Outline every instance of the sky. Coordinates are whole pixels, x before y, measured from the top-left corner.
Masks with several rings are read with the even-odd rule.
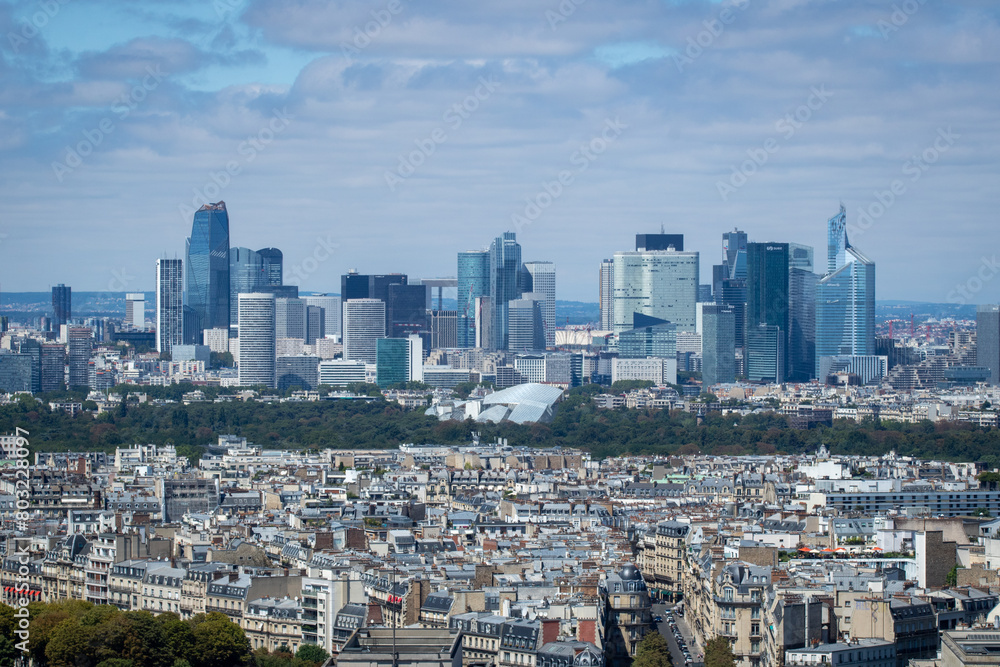
[[[502,0],[486,3],[451,0],[198,0],[19,0],[0,4],[0,286],[5,291],[35,291],[63,282],[78,290],[152,290],[156,257],[182,257],[194,210],[205,202],[226,201],[233,246],[282,248],[287,282],[312,291],[339,291],[339,276],[351,267],[363,273],[405,272],[413,278],[455,276],[457,251],[487,247],[503,231],[516,231],[524,259],[556,262],[559,299],[597,301],[599,261],[634,246],[635,233],[683,232],[686,249],[701,251],[702,283],[721,259],[721,234],[738,227],[753,241],[809,243],[825,258],[825,223],[845,205],[851,242],[877,263],[877,298],[963,303],[1000,301],[997,217],[999,208],[1000,4],[992,0],[724,0]]]

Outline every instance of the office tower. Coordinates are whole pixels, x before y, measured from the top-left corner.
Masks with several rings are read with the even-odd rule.
[[[230,339],[229,335],[230,331],[227,329],[206,329],[203,333],[202,345],[207,346],[211,352],[219,353],[230,352],[229,347]],[[238,294],[237,296],[237,306],[238,304]]]
[[[492,315],[493,311],[490,296],[475,297],[474,306],[475,317],[474,324],[475,338],[473,341],[473,347],[478,348],[489,348],[493,339],[492,329],[493,325]]]
[[[7,393],[39,391],[31,386],[34,373],[32,357],[30,355],[13,353],[3,349],[0,353],[0,390]]]
[[[315,390],[319,383],[319,366],[320,360],[318,356],[304,355],[280,356],[276,359],[277,388],[282,391],[292,388],[309,391]]]
[[[504,232],[502,236],[495,239],[490,248],[490,300],[492,311],[491,321],[492,339],[491,349],[504,350],[508,349],[508,302],[520,297],[519,282],[519,273],[521,266],[521,247],[516,240],[516,234],[512,232]]]
[[[238,377],[240,386],[248,386],[263,385],[269,388],[276,387],[276,300],[273,294],[259,293],[238,294],[239,316]]]
[[[431,312],[431,349],[443,349],[459,347],[458,342],[458,318],[457,311],[450,311],[436,310]]]
[[[556,321],[555,309],[556,303],[556,273],[554,263],[545,261],[537,261],[535,262],[528,262],[523,265],[528,275],[527,282],[523,287],[523,291],[534,293],[536,297],[541,299],[542,321],[544,329],[545,347],[554,347],[555,343]]]
[[[618,347],[619,357],[623,359],[643,359],[651,357],[676,360],[677,352],[677,326],[673,323],[665,320],[636,313],[633,320],[633,327],[619,333],[619,340]]]
[[[61,326],[69,323],[72,317],[72,296],[71,287],[60,284],[52,288],[52,302],[54,315],[53,324],[56,330]]]
[[[342,387],[352,384],[366,382],[366,366],[365,362],[339,359],[321,361],[319,365],[319,384],[337,387]]]
[[[423,365],[422,342],[420,336],[412,335],[405,338],[384,338],[377,341],[376,377],[378,385],[383,388],[396,384],[411,382],[420,382],[423,378],[422,371]]]
[[[238,294],[243,293],[254,293],[262,286],[267,284],[265,277],[261,256],[256,252],[247,248],[235,247],[229,250],[230,312],[230,326],[238,326]]]
[[[534,293],[525,293],[521,298],[512,300],[508,304],[509,333],[508,338],[508,350],[518,352],[527,352],[544,350],[546,346],[542,308],[544,301],[541,296]]]
[[[784,335],[779,326],[773,325],[762,324],[755,326],[747,326],[747,356],[746,363],[748,380],[752,382],[775,383],[781,382],[785,374],[784,365],[785,354],[784,345]]]
[[[300,297],[305,301],[307,305],[320,307],[323,309],[324,321],[324,336],[341,336],[341,297],[329,294],[320,294]]]
[[[179,259],[157,259],[156,264],[156,348],[159,353],[170,355],[173,345],[181,344],[184,340],[183,271],[183,262]]]
[[[264,248],[256,251],[256,255],[260,258],[261,266],[261,275],[260,285],[278,286],[283,285],[283,254],[278,248]]]
[[[475,308],[475,300],[479,297],[488,296],[490,292],[490,253],[486,251],[474,251],[459,252],[457,263],[457,292],[458,346],[463,348],[474,347],[476,335],[475,324],[477,318]]]
[[[713,302],[713,290],[711,284],[699,284],[698,291],[698,303],[708,303]]]
[[[126,293],[126,311],[124,324],[129,325],[141,329],[145,327],[145,293]]]
[[[789,247],[787,243],[748,243],[746,252],[747,276],[747,294],[746,321],[747,331],[751,332],[762,325],[777,327],[780,338],[782,354],[787,354],[789,322]],[[753,350],[748,343],[748,365],[754,367]],[[781,359],[780,368],[783,372],[787,367],[787,356]],[[773,381],[781,382],[785,381],[785,376],[779,376]],[[766,354],[771,355],[770,347],[761,348]]]
[[[385,303],[378,299],[350,299],[343,302],[343,359],[348,360],[360,360],[370,364],[375,364],[377,360],[377,340],[385,337]]]
[[[275,338],[295,338],[305,340],[306,336],[306,303],[299,298],[275,298]]]
[[[187,314],[195,319],[186,327],[196,342],[201,339],[201,332],[208,328],[228,328],[230,324],[230,266],[229,221],[225,202],[203,205],[194,215],[191,237],[187,238],[186,259],[186,305],[191,309]]]
[[[67,332],[68,340],[69,373],[68,378],[68,388],[84,387],[89,386],[89,365],[92,347],[93,333],[91,327],[69,327]]]
[[[636,234],[635,251],[659,251],[672,250],[680,252],[684,251],[684,239],[683,234],[672,234],[661,233],[657,234]]]
[[[722,235],[722,264],[713,266],[713,294],[716,301],[720,300],[721,289],[723,280],[739,280],[747,278],[747,233],[738,230],[727,232]]]
[[[633,317],[636,312],[674,323],[679,331],[695,331],[699,272],[699,252],[668,251],[616,252],[614,256],[613,329],[617,333],[633,328]]]
[[[815,350],[815,316],[817,275],[813,272],[813,247],[789,243],[789,321],[788,344],[788,380],[795,382],[807,382],[813,377],[816,369]]]
[[[306,314],[305,333],[305,343],[308,345],[314,345],[317,339],[321,339],[325,337],[325,319],[324,308],[314,305],[305,305]]]
[[[994,304],[985,304],[977,306],[976,319],[976,357],[978,366],[989,369],[990,374],[988,379],[989,383],[995,385],[1000,384],[1000,305]]]
[[[735,382],[736,377],[735,342],[735,313],[731,306],[719,304],[703,304],[702,309],[702,385],[704,392],[714,384]]]
[[[816,288],[816,372],[818,377],[821,356],[849,355],[869,356],[875,353],[875,264],[859,249],[851,245],[847,237],[846,211],[841,205],[839,213],[828,220],[828,259],[826,273],[818,282]]]
[[[387,336],[399,338],[404,338],[412,334],[429,333],[427,312],[428,312],[429,291],[426,285],[419,284],[393,283],[388,285],[388,292],[386,302]]]
[[[720,303],[732,307],[734,313],[735,329],[735,341],[737,349],[746,349],[746,322],[747,282],[745,278],[723,280],[721,287]]]
[[[606,259],[601,262],[599,277],[599,299],[600,317],[599,328],[603,331],[610,331],[613,327],[613,299],[614,281],[613,277],[614,261],[611,259]]]
[[[16,338],[11,341],[11,350],[14,354],[1,356],[16,357],[20,358],[17,363],[20,367],[17,374],[24,380],[24,388],[17,391],[28,391],[35,393],[41,391],[41,363],[42,345],[38,340],[31,338]]]
[[[58,390],[66,388],[66,348],[60,344],[43,344],[41,351],[41,375],[40,379],[41,391],[46,392]]]

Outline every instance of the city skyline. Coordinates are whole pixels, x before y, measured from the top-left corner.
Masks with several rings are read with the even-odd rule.
[[[592,267],[612,251],[630,248],[631,234],[666,229],[687,235],[687,248],[706,251],[734,222],[757,242],[779,239],[822,248],[822,233],[812,226],[843,201],[862,248],[880,259],[879,293],[889,299],[997,301],[994,283],[959,292],[991,258],[975,241],[988,236],[997,201],[996,85],[996,6],[916,3],[913,14],[863,3],[705,2],[578,4],[511,2],[488,8],[436,2],[401,6],[385,25],[371,23],[383,4],[261,3],[179,4],[134,17],[121,7],[84,1],[60,4],[40,29],[31,23],[38,6],[19,1],[0,7],[0,19],[10,35],[5,75],[15,93],[2,99],[5,165],[0,171],[0,256],[5,290],[26,291],[61,282],[81,290],[151,290],[148,266],[164,252],[179,252],[193,210],[224,198],[242,229],[238,246],[259,249],[279,241],[285,256],[285,282],[311,291],[334,292],[336,277],[367,255],[370,273],[404,270],[415,276],[432,276],[453,264],[439,237],[465,249],[509,231],[560,269],[563,298],[594,301],[597,289]],[[902,236],[923,240],[905,253],[891,252]],[[714,256],[702,263],[701,282],[708,283]],[[926,268],[915,277],[906,274],[913,262]],[[142,223],[122,226],[139,209]]]

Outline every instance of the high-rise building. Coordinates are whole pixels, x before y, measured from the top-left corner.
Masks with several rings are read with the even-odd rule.
[[[747,274],[747,291],[746,324],[748,332],[754,331],[761,325],[777,327],[781,341],[782,354],[787,354],[789,322],[789,245],[785,243],[748,243],[746,252]],[[748,345],[747,357],[748,367],[756,368],[752,356],[755,350]],[[787,356],[781,360],[780,367],[783,371],[787,368]],[[761,348],[766,354],[771,355],[771,348]],[[786,377],[780,376],[773,381],[783,382]]]
[[[276,385],[276,300],[273,294],[259,293],[238,294],[239,316],[238,377],[240,386],[263,385],[273,389]]]
[[[434,310],[431,314],[431,349],[443,349],[459,347],[458,342],[458,320],[457,311]]]
[[[517,242],[515,232],[504,232],[502,236],[495,239],[490,248],[490,292],[492,343],[490,347],[497,350],[508,350],[509,325],[508,320],[508,303],[512,300],[520,297],[521,246]]]
[[[610,331],[613,327],[613,319],[614,261],[611,259],[606,259],[601,262],[599,277],[599,297],[600,319],[600,329],[604,331]]]
[[[713,282],[712,287],[714,299],[719,302],[723,280],[738,280],[747,278],[747,234],[735,228],[734,232],[725,232],[722,237],[722,264],[713,266]]]
[[[157,259],[156,264],[156,350],[162,354],[171,355],[173,345],[181,344],[184,340],[183,271],[183,263],[181,259]]]
[[[321,339],[325,337],[325,319],[324,308],[314,305],[305,305],[306,314],[305,321],[305,343],[308,345],[314,345],[317,339]]]
[[[283,254],[278,248],[264,248],[255,252],[261,261],[262,280],[259,284],[263,285],[278,286],[283,285]]]
[[[732,307],[720,304],[703,304],[702,309],[702,387],[707,391],[710,386],[720,383],[733,383],[736,379],[735,340],[735,315]]]
[[[366,379],[366,364],[362,361],[356,361],[340,359],[321,361],[319,365],[319,384],[340,387],[356,383],[364,383]]]
[[[374,365],[377,361],[377,340],[385,337],[385,303],[378,299],[365,298],[361,299],[349,299],[343,302],[343,359],[348,360],[359,360]]]
[[[295,338],[305,340],[306,336],[306,304],[302,299],[275,298],[275,322],[276,338]]]
[[[145,327],[145,293],[126,293],[126,310],[124,323],[140,329]]]
[[[813,377],[816,369],[815,354],[815,317],[817,276],[813,271],[813,247],[789,243],[789,320],[788,343],[788,380],[795,382],[807,382]]]
[[[320,294],[300,297],[310,306],[317,306],[323,308],[324,324],[324,336],[341,336],[341,297],[330,294]]]
[[[976,320],[976,353],[977,365],[989,369],[990,373],[988,383],[995,385],[1000,384],[1000,304],[984,304],[977,307]]]
[[[841,206],[838,214],[829,219],[827,224],[828,238],[828,260],[826,274],[818,281],[816,289],[816,373],[818,378],[820,357],[846,355],[870,356],[875,354],[875,264],[859,249],[851,245],[848,239],[845,208]]]
[[[186,258],[186,305],[191,309],[190,314],[195,319],[188,331],[197,332],[194,343],[201,339],[201,332],[208,328],[228,328],[230,324],[230,294],[229,221],[225,202],[203,205],[194,215],[191,237],[187,239]]]
[[[376,348],[376,375],[378,385],[383,388],[395,384],[417,381],[422,381],[422,370],[423,366],[422,343],[420,336],[412,335],[406,338],[384,338],[377,340]]]
[[[57,332],[62,325],[68,324],[72,317],[72,292],[70,287],[63,284],[60,284],[52,288],[52,302],[54,315],[53,324]]]
[[[679,331],[695,331],[699,273],[699,252],[667,251],[615,252],[614,257],[613,327],[616,334],[633,328],[634,313],[639,313],[674,323]]]
[[[230,312],[230,326],[238,326],[238,294],[243,293],[255,293],[258,288],[267,284],[261,256],[255,251],[241,247],[234,247],[229,250]]]
[[[318,373],[320,358],[316,356],[303,354],[292,356],[278,356],[276,362],[277,388],[282,391],[292,388],[309,391],[315,390],[320,382]]]
[[[68,388],[84,387],[89,386],[89,365],[92,348],[93,332],[90,327],[67,327],[69,364],[68,373]]]
[[[60,344],[43,344],[41,351],[40,365],[41,375],[40,379],[41,391],[46,392],[58,390],[66,388],[66,348]]]
[[[404,338],[412,334],[425,334],[429,332],[428,319],[428,302],[430,293],[428,287],[422,284],[397,284],[388,284],[388,297],[386,301],[387,335],[398,338]]]
[[[684,250],[684,238],[683,234],[672,234],[661,233],[657,234],[636,234],[635,251],[649,251],[672,250],[680,252]]]
[[[677,326],[673,323],[657,318],[636,313],[633,322],[633,328],[619,333],[619,357],[623,359],[635,359],[656,358],[676,360],[677,352]]]
[[[555,266],[552,262],[544,261],[526,262],[524,266],[529,284],[522,286],[523,291],[534,293],[536,297],[541,299],[542,320],[546,347],[554,347],[555,343],[556,321],[555,309],[556,305],[556,273]]]
[[[512,300],[508,303],[508,350],[518,352],[527,352],[544,350],[546,346],[544,326],[544,316],[542,310],[544,299],[538,294],[529,292],[524,294],[520,298]]]
[[[493,326],[493,310],[490,296],[481,296],[474,299],[474,326],[475,336],[472,346],[476,348],[489,348],[493,340],[492,328]]]
[[[474,347],[476,338],[475,323],[477,318],[475,308],[475,301],[478,297],[489,296],[490,292],[490,253],[486,251],[473,251],[458,252],[457,291],[458,347]]]
[[[752,382],[773,383],[782,382],[785,375],[784,362],[785,356],[783,331],[779,327],[774,325],[761,324],[747,328],[747,356],[746,363],[748,380]]]

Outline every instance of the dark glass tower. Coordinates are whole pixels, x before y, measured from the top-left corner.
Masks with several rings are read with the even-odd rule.
[[[68,324],[71,318],[72,302],[71,287],[60,284],[52,288],[52,302],[54,314],[53,326],[55,331],[58,332],[61,325]]]
[[[521,246],[517,242],[515,232],[504,232],[502,236],[495,239],[490,247],[490,283],[492,341],[491,348],[499,350],[508,350],[508,302],[520,297]]]
[[[264,248],[255,252],[260,258],[262,269],[262,285],[278,286],[283,285],[283,254],[278,248]]]
[[[747,248],[747,297],[746,324],[748,333],[754,332],[763,324],[777,329],[777,334],[780,338],[780,349],[783,356],[778,367],[782,370],[787,369],[787,339],[789,328],[789,243],[748,243]],[[777,377],[776,382],[784,381],[785,377]]]
[[[187,240],[186,283],[187,305],[194,320],[189,329],[200,331],[211,328],[230,328],[230,294],[229,221],[225,203],[220,202],[203,206],[195,213],[191,237]]]
[[[458,347],[475,347],[475,323],[476,319],[475,304],[476,298],[490,295],[490,252],[484,251],[464,251],[458,253],[457,266],[457,293]]]
[[[259,253],[249,249],[236,247],[230,249],[230,323],[235,326],[238,322],[238,294],[256,292],[259,287],[269,284],[264,270],[263,259]]]

